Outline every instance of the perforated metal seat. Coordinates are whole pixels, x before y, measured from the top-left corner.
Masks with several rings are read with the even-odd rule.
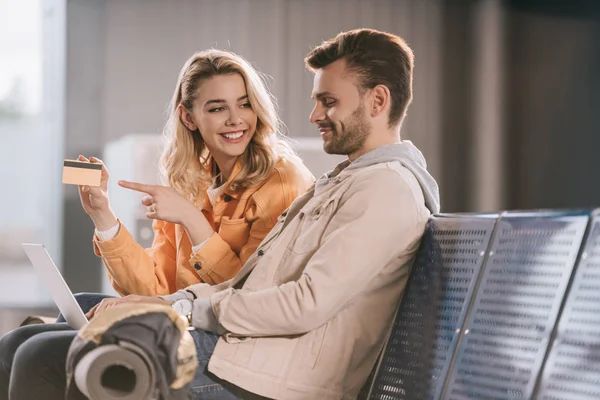
[[[566,301],[565,306],[560,318],[556,335],[550,347],[551,351],[545,365],[536,399],[545,400],[595,400],[600,399],[600,218],[597,213],[592,219],[590,232],[584,246]]]
[[[553,212],[508,212],[501,215],[446,215],[433,217],[429,224],[403,299],[368,395],[363,397],[378,400],[407,399],[585,399],[600,398],[600,227],[595,218],[580,268],[575,268],[590,219],[589,211]],[[575,269],[577,274],[557,331],[555,326]],[[549,353],[549,345],[557,332],[557,338],[541,380],[542,367]]]
[[[404,295],[370,393],[370,398],[379,400],[396,399],[434,399],[439,397],[457,339],[475,283],[475,279],[482,264],[498,215],[464,216],[441,215],[432,217],[428,225]]]
[[[461,335],[460,341],[447,385],[441,397],[445,399],[531,399],[533,391],[560,308],[589,220],[589,213],[569,212],[535,212],[531,213],[504,213],[497,224],[491,248],[481,273],[480,280]]]

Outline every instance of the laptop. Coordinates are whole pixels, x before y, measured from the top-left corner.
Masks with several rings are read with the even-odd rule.
[[[36,270],[40,278],[46,285],[53,298],[56,305],[69,325],[71,327],[77,330],[81,329],[88,321],[86,317],[46,249],[42,244],[23,243],[22,247]]]

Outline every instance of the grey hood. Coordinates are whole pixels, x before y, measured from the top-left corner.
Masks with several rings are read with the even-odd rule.
[[[343,169],[347,171],[365,167],[375,164],[398,161],[405,167],[412,172],[419,183],[424,196],[426,206],[432,214],[438,213],[440,209],[439,189],[437,183],[427,170],[426,160],[418,148],[413,145],[411,141],[405,140],[399,143],[387,145],[377,148],[363,155],[351,162],[347,160],[337,166],[332,172],[328,174],[329,178],[335,176]]]

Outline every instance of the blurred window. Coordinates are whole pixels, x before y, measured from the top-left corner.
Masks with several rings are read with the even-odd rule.
[[[36,276],[20,245],[23,241],[43,243],[56,261],[60,262],[62,203],[62,190],[60,182],[64,118],[64,77],[65,0],[0,0],[0,223],[0,303],[15,302],[15,293],[21,293],[18,298],[34,304],[45,298],[45,294],[38,294]]]

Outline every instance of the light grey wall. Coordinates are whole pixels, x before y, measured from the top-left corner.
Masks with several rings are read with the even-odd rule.
[[[105,142],[103,131],[103,110],[105,106],[104,72],[106,29],[105,20],[106,0],[68,0],[67,6],[66,110],[64,147],[64,157],[72,159],[80,154],[89,155],[100,155]],[[87,291],[99,291],[101,286],[101,271],[99,263],[92,250],[92,239],[93,225],[82,209],[76,187],[71,185],[63,185],[64,206],[63,215],[62,267],[65,278],[74,292]]]
[[[106,9],[104,73],[105,89],[102,132],[105,140],[111,140],[132,132],[160,132],[165,120],[165,108],[172,94],[180,68],[193,52],[211,47],[223,48],[239,53],[273,78],[273,91],[279,102],[282,117],[292,136],[317,136],[317,130],[307,122],[313,105],[310,99],[312,75],[304,69],[303,60],[310,48],[344,30],[362,27],[369,27],[397,33],[406,38],[416,54],[415,97],[403,134],[418,143],[428,156],[434,175],[439,168],[439,103],[439,6],[437,0],[302,0],[196,0],[192,1],[132,0],[107,0]]]

